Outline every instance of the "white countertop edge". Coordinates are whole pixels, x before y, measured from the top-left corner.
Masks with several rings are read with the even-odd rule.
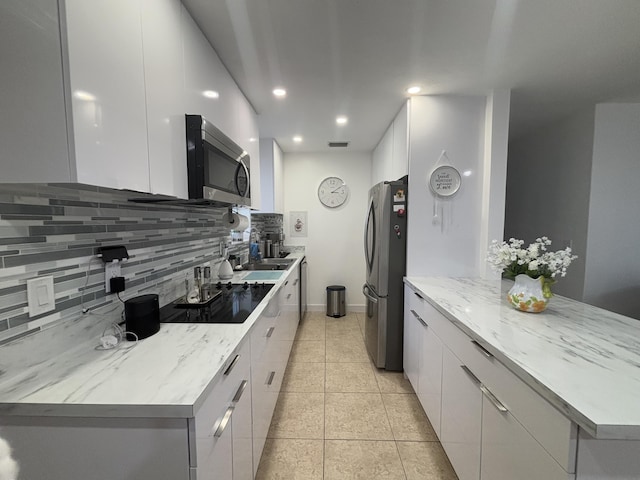
[[[418,276],[414,282],[409,277],[404,277],[403,282],[422,295],[421,296],[470,338],[477,341],[510,371],[531,388],[543,397],[557,409],[591,436],[598,439],[613,439],[640,440],[640,425],[619,425],[599,424],[573,406],[554,390],[550,388],[529,372],[526,367],[508,356],[501,350],[496,347],[459,319],[425,292],[415,282],[421,280]],[[496,286],[503,284],[496,282]]]

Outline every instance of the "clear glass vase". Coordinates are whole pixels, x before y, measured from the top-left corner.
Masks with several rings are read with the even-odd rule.
[[[550,288],[551,281],[541,276],[536,278],[532,278],[525,274],[520,274],[515,277],[515,282],[507,294],[507,301],[515,308],[525,312],[538,313],[545,310],[552,295]]]

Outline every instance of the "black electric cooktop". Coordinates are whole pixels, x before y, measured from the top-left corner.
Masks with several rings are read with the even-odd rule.
[[[213,288],[213,299],[203,306],[187,306],[183,303],[175,302],[168,304],[160,309],[160,323],[243,323],[271,289],[273,284],[255,283],[234,284],[230,282],[226,284],[219,282]]]

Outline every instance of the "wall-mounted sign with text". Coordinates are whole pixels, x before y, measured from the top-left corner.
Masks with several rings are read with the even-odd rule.
[[[459,190],[461,183],[461,176],[457,169],[451,166],[445,165],[438,167],[430,174],[429,185],[434,194],[441,197],[449,197],[455,194]]]

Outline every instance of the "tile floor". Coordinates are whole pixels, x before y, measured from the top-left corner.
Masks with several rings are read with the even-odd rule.
[[[364,314],[352,313],[340,318],[326,317],[323,312],[309,312],[299,327],[258,471],[257,479],[310,480],[384,479],[403,480],[458,480],[411,386],[401,373],[378,370],[371,362],[365,349],[363,333]]]

